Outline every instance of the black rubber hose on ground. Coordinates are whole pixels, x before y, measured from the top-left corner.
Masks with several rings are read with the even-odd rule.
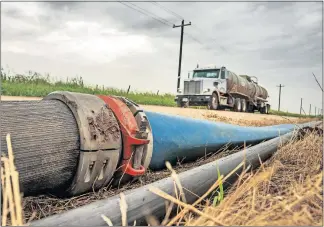
[[[265,161],[278,149],[279,145],[287,143],[295,134],[292,132],[279,137],[275,138],[247,149],[220,159],[216,161],[201,166],[184,172],[178,175],[183,188],[185,188],[186,199],[189,204],[193,202],[198,198],[192,194],[201,196],[217,181],[217,167],[222,175],[226,176],[234,169],[245,159],[247,166],[251,165],[251,169],[258,167],[260,164],[260,160]],[[120,206],[120,199],[119,194],[115,196],[89,204],[82,207],[71,210],[64,213],[51,216],[31,223],[34,226],[103,226],[107,225],[101,215],[110,218],[114,226],[122,226]],[[145,215],[152,214],[158,218],[163,218],[166,210],[164,199],[156,195],[149,191],[150,186],[156,187],[169,194],[174,194],[174,179],[170,177],[155,182],[151,184],[125,192],[125,197],[127,205],[127,217],[128,225],[132,225],[136,219],[136,225],[141,225],[145,224]],[[233,174],[232,177],[223,183],[225,187],[237,179],[238,174]],[[305,126],[312,126],[316,125],[312,123],[310,124],[305,124]],[[237,173],[242,172],[242,168],[237,171]]]
[[[47,101],[6,101],[0,103],[0,108],[1,120],[0,124],[1,140],[1,152],[7,153],[6,134],[10,133],[16,167],[19,175],[21,191],[26,195],[32,195],[35,193],[63,190],[70,185],[72,179],[76,171],[79,158],[79,137],[78,126],[72,113],[66,105],[60,101],[53,100]]]

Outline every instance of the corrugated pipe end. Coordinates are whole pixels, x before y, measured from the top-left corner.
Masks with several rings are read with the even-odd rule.
[[[78,162],[78,167],[70,186],[65,192],[60,194],[62,196],[74,196],[93,190],[97,190],[108,185],[117,167],[122,149],[121,131],[117,121],[111,109],[106,106],[104,101],[98,97],[93,95],[79,93],[75,93],[63,91],[57,91],[50,94],[43,99],[46,100],[59,100],[69,107],[77,123],[80,137],[80,154]]]

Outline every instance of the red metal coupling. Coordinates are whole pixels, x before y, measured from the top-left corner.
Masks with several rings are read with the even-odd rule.
[[[130,110],[125,103],[118,99],[110,96],[98,95],[114,113],[118,121],[122,133],[123,143],[123,158],[122,163],[121,170],[125,173],[132,176],[139,176],[144,174],[146,170],[143,165],[140,165],[138,169],[134,168],[133,162],[136,150],[137,147],[142,146],[149,144],[150,140],[138,138],[140,134],[139,131],[140,131],[135,118]],[[133,159],[132,154],[134,150]]]

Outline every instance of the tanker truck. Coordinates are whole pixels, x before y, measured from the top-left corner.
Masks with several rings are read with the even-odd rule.
[[[176,97],[175,98],[178,107],[188,107],[189,105],[196,106],[206,106],[212,110],[229,109],[238,112],[247,112],[254,113],[256,110],[263,114],[269,114],[270,106],[267,99],[269,98],[267,90],[258,84],[257,78],[244,75],[237,75],[223,66],[221,67],[212,66],[206,67],[200,67],[195,68],[191,77],[188,73],[188,79],[185,79],[183,85],[183,89],[178,88]]]

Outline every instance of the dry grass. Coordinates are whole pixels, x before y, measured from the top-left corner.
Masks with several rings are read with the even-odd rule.
[[[2,215],[1,226],[7,226],[8,224],[12,226],[23,226],[23,215],[21,203],[21,196],[19,186],[19,177],[18,173],[14,164],[14,157],[12,149],[10,135],[8,134],[6,138],[7,145],[8,149],[8,157],[2,156],[1,159],[1,175],[2,197],[3,201],[2,202]]]
[[[180,219],[186,220],[182,222],[177,222],[177,225],[196,226],[237,225],[262,226],[268,225],[283,226],[292,226],[297,225],[308,226],[323,226],[323,201],[322,197],[323,193],[322,189],[323,179],[322,171],[323,163],[323,144],[322,137],[314,133],[307,133],[303,140],[293,141],[282,147],[271,159],[264,163],[257,171],[241,175],[240,179],[228,192],[224,200],[217,206],[210,205],[212,198],[203,204],[201,203],[189,212],[185,212]],[[188,210],[187,204],[177,203],[184,208]],[[172,200],[160,192],[161,197]]]
[[[49,195],[33,196],[23,198],[23,207],[25,215],[25,221],[29,222],[33,220],[38,220],[52,215],[61,213],[66,211],[72,209],[85,205],[98,200],[105,199],[112,196],[119,194],[127,190],[130,190],[156,181],[170,176],[170,171],[168,169],[155,172],[149,170],[139,181],[131,183],[126,184],[119,188],[113,188],[110,186],[103,188],[96,192],[91,192],[78,196],[66,199],[58,198],[54,196]],[[212,161],[239,151],[242,148],[238,147],[230,150],[228,150],[228,146],[225,146],[216,153],[210,153],[194,162],[188,163],[183,163],[182,164],[183,160],[179,160],[177,165],[174,168],[175,171],[179,173],[204,164],[208,163]]]

